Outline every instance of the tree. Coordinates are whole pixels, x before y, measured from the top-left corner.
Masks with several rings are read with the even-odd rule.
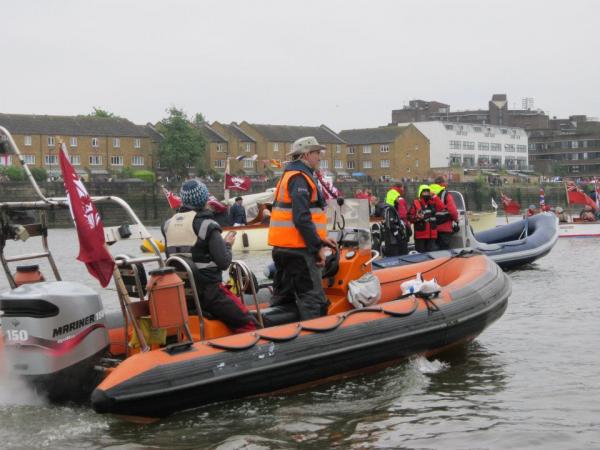
[[[93,107],[93,112],[88,116],[107,118],[119,118],[115,114],[107,111],[103,109],[97,107]]]
[[[170,175],[177,175],[184,179],[187,175],[189,166],[197,165],[201,162],[205,152],[206,144],[205,140],[199,129],[193,126],[184,111],[173,107],[168,110],[169,116],[161,121],[157,125],[157,129],[163,134],[164,138],[161,142],[159,150],[159,159],[162,167],[166,168]]]

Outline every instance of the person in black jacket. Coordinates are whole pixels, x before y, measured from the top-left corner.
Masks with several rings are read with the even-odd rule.
[[[245,209],[242,204],[242,197],[236,197],[234,205],[233,204],[230,210],[231,222],[234,225],[239,224],[246,225],[247,222]]]
[[[232,260],[232,254],[231,247],[235,239],[235,233],[231,232],[224,239],[221,235],[222,228],[214,219],[212,211],[206,208],[209,195],[207,188],[202,182],[196,179],[185,181],[182,186],[180,196],[182,201],[182,205],[176,214],[163,224],[162,231],[165,238],[165,249],[167,257],[174,255],[184,256],[192,259],[197,269],[195,280],[197,285],[202,308],[223,322],[235,332],[243,332],[256,329],[256,322],[244,304],[234,296],[229,295],[222,282],[222,271],[227,270]]]

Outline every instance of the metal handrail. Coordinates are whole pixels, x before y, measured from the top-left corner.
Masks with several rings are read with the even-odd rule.
[[[251,292],[257,313],[257,315],[261,328],[264,328],[264,323],[257,297],[256,286],[253,279],[253,275],[247,264],[244,261],[236,260],[232,262],[231,267],[234,268],[236,275],[236,279],[235,281],[238,286],[238,293],[243,302],[243,294],[250,285],[251,288]],[[246,281],[244,284],[244,277],[246,277]]]

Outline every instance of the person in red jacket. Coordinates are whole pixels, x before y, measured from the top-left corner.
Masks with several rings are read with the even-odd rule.
[[[437,249],[436,241],[438,236],[436,225],[436,212],[440,212],[444,210],[444,205],[439,198],[431,192],[429,185],[420,185],[418,192],[419,198],[414,200],[408,214],[408,219],[414,226],[414,232],[415,250],[421,253],[426,252],[433,251]]]
[[[447,190],[447,184],[446,179],[442,176],[440,176],[435,179],[433,184],[430,185],[431,192],[438,196],[444,205],[445,209],[442,213],[436,214],[436,223],[438,236],[436,242],[437,247],[440,249],[449,249],[451,237],[454,232],[453,229],[454,223],[457,223],[459,219],[458,211],[452,195]]]

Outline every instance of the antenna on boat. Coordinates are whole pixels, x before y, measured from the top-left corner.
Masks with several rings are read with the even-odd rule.
[[[49,204],[57,203],[45,197],[38,185],[22,155],[11,134],[4,126],[0,126],[0,134],[3,141],[9,143],[9,153],[14,154],[19,160],[30,182],[35,190],[37,195],[45,202]]]

